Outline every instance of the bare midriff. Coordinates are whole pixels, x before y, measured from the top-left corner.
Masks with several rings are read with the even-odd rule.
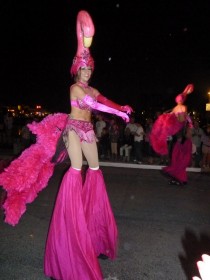
[[[70,117],[73,119],[87,121],[89,121],[90,123],[91,119],[91,111],[87,110],[82,110],[78,108],[72,106],[71,109]]]

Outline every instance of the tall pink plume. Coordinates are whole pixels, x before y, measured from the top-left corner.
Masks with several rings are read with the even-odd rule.
[[[77,34],[77,44],[78,42],[76,55],[74,58],[72,66],[70,71],[72,75],[76,75],[80,67],[84,67],[89,66],[94,70],[94,61],[90,53],[90,52],[89,48],[85,47],[84,44],[84,37],[93,37],[95,32],[95,28],[91,17],[87,11],[82,10],[78,13],[77,18],[76,30]]]

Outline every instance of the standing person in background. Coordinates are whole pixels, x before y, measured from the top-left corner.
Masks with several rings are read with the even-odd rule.
[[[176,96],[175,100],[177,104],[171,111],[171,112],[164,113],[160,115],[154,123],[152,129],[150,136],[151,143],[154,150],[157,154],[162,155],[167,155],[169,152],[168,147],[168,143],[167,141],[169,136],[172,136],[184,129],[187,123],[189,123],[192,128],[192,122],[187,112],[187,108],[184,104],[185,101],[188,94],[189,95],[194,89],[194,88],[193,84],[189,84],[185,87],[184,91]]]
[[[101,145],[100,144],[101,136],[103,128],[107,127],[106,126],[106,122],[103,119],[103,118],[102,114],[98,114],[97,116],[97,120],[95,124],[96,135],[98,142],[97,141],[98,147],[99,158],[100,156],[101,158],[102,152],[100,148]]]
[[[113,123],[110,127],[109,131],[109,135],[111,147],[111,158],[115,161],[117,160],[118,156],[118,147],[119,133],[119,129],[117,124],[115,123]]]
[[[100,141],[101,135],[103,128],[107,127],[106,126],[106,122],[103,120],[103,116],[102,114],[98,114],[97,116],[97,120],[95,126],[96,131],[96,135],[99,141]]]
[[[192,143],[195,145],[196,149],[195,153],[194,154],[195,167],[200,167],[200,164],[202,156],[202,142],[201,140],[204,135],[204,131],[203,130],[200,126],[198,121],[196,120],[193,121],[192,136]]]
[[[99,148],[101,152],[100,159],[109,159],[110,157],[110,146],[109,131],[107,127],[106,127],[102,129],[101,137],[99,145]]]
[[[174,185],[182,185],[187,184],[188,179],[186,169],[190,166],[192,158],[192,129],[189,125],[185,130],[185,134],[181,132],[177,134],[177,140],[174,145],[172,152],[172,156],[170,165],[162,169],[163,173],[168,174],[171,178],[169,182],[169,184]]]
[[[137,162],[138,164],[142,164],[143,160],[143,155],[144,137],[144,129],[141,124],[140,122],[137,122],[135,123],[137,128],[135,132],[134,133],[134,162]]]
[[[126,126],[124,130],[124,142],[122,146],[120,148],[120,156],[123,160],[128,162],[130,161],[131,153],[132,150],[134,145],[134,134],[137,129],[137,127],[135,123],[135,118],[132,116],[130,119],[130,121]]]
[[[132,113],[132,109],[129,105],[122,106],[117,104],[106,98],[96,89],[88,85],[94,69],[94,61],[90,54],[89,50],[94,32],[94,26],[90,15],[85,11],[79,11],[77,18],[78,49],[71,68],[71,72],[75,79],[75,83],[70,88],[70,96],[71,112],[67,120],[66,126],[62,134],[69,157],[71,162],[71,166],[64,176],[59,190],[51,221],[46,244],[45,255],[45,274],[56,279],[69,280],[102,280],[103,278],[99,263],[97,258],[103,255],[113,260],[116,256],[118,231],[106,190],[104,179],[99,166],[98,154],[95,135],[91,121],[91,113],[92,109],[116,115],[123,118],[124,120],[129,121],[128,113]],[[83,184],[81,172],[83,159],[84,154],[89,167]]]
[[[95,130],[97,139],[100,141],[101,135],[103,128],[105,128],[107,125],[102,114],[101,113],[96,115]]]
[[[150,134],[152,129],[153,123],[153,122],[152,118],[148,118],[146,121],[145,132],[145,139],[144,137],[145,143],[144,142],[145,146],[145,151],[148,158],[148,164],[153,164],[154,158],[154,152],[151,145],[150,140]]]
[[[202,143],[202,162],[201,167],[205,169],[205,168],[209,169],[210,167],[210,125],[207,125],[206,130],[201,139]]]

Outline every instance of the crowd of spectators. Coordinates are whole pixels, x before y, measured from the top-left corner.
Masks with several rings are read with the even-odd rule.
[[[169,164],[171,157],[173,146],[176,140],[176,136],[168,136],[167,142],[168,144],[168,155],[164,156],[161,156],[155,153],[150,143],[150,133],[154,122],[157,117],[159,112],[157,112],[155,118],[150,117],[145,119],[136,118],[133,114],[130,119],[130,122],[126,124],[116,117],[110,119],[106,119],[106,115],[101,114],[96,114],[93,121],[97,137],[98,137],[98,145],[99,157],[101,160],[127,162],[141,164],[156,164],[165,165]],[[192,139],[192,159],[191,166],[193,167],[210,168],[210,125],[208,124],[201,125],[198,120],[193,120]]]
[[[1,150],[13,150],[13,153],[15,156],[20,154],[24,149],[28,147],[33,143],[36,141],[35,136],[32,134],[27,126],[27,124],[35,120],[35,121],[39,121],[39,119],[20,117],[16,118],[9,112],[0,112],[0,146]]]
[[[154,117],[141,118],[131,115],[129,123],[126,123],[119,118],[114,116],[110,118],[107,114],[99,113],[93,114],[93,122],[98,142],[97,141],[100,160],[126,162],[140,164],[156,164],[165,165],[169,164],[175,138],[170,136],[168,138],[168,155],[164,156],[160,156],[154,152],[150,143],[150,134],[153,124],[159,113],[158,111]],[[0,147],[2,148],[6,147],[13,148],[14,154],[18,154],[26,148],[30,146],[35,140],[34,136],[28,129],[27,124],[33,121],[35,119],[14,119],[11,113],[6,112],[5,114],[0,114]],[[192,139],[193,148],[192,153],[192,161],[191,166],[195,167],[210,168],[210,124],[202,124],[197,120],[193,120]]]

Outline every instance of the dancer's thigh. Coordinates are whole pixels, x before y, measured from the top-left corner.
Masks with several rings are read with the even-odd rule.
[[[82,152],[81,143],[79,138],[75,131],[74,132],[73,130],[68,132],[68,145],[67,149],[70,159],[71,163],[71,167],[78,169],[81,169],[82,167]]]
[[[99,166],[98,154],[97,145],[95,141],[92,143],[82,142],[82,150],[87,161],[90,168],[95,168]]]

